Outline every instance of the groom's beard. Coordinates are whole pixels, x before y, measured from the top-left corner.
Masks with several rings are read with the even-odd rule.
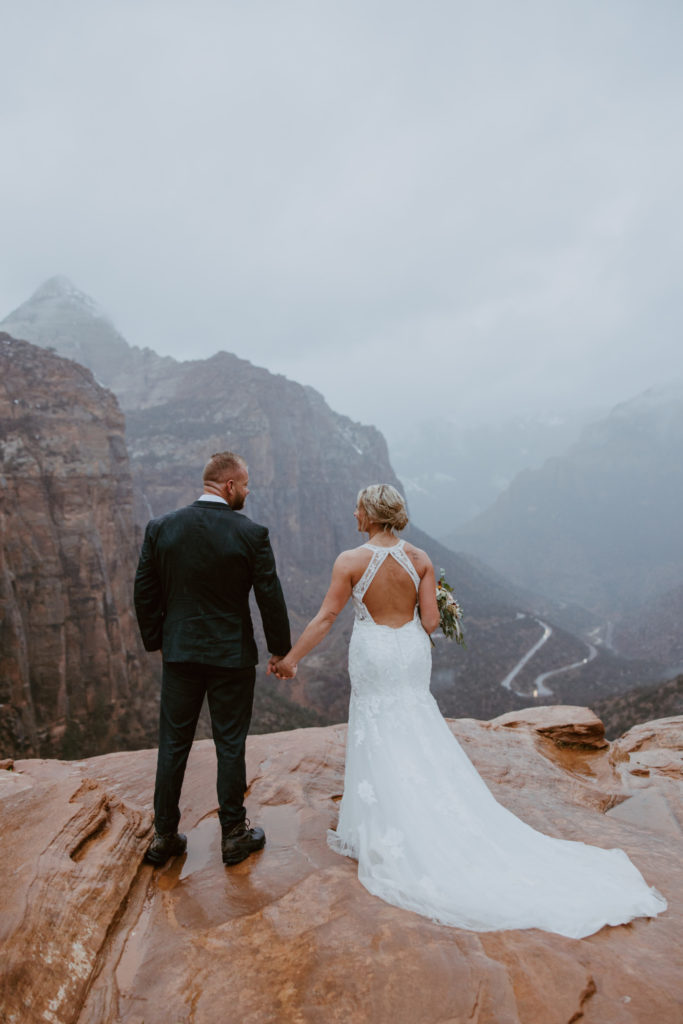
[[[241,510],[244,506],[245,502],[245,498],[240,497],[236,497],[230,504],[231,509],[235,511]]]

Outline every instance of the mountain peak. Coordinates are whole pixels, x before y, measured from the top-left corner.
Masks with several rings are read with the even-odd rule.
[[[117,366],[129,357],[130,347],[103,310],[91,297],[76,287],[68,277],[58,274],[43,282],[29,298],[0,321],[0,328],[15,338],[25,340],[42,347],[54,348],[59,354],[89,367],[99,381],[107,381]]]
[[[27,302],[31,304],[57,301],[62,302],[66,301],[69,305],[76,305],[95,315],[103,315],[100,307],[91,297],[76,287],[66,275],[55,275],[41,284],[31,296]]]

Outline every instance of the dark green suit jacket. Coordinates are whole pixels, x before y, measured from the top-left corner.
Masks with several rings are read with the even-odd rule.
[[[291,646],[288,616],[267,529],[220,502],[196,501],[190,505],[152,520],[148,523],[136,574],[134,594],[137,617],[145,649],[152,651],[161,649],[164,661],[191,662],[235,668],[253,666],[258,660],[249,605],[249,593],[253,587],[262,620],[270,654],[285,655]]]

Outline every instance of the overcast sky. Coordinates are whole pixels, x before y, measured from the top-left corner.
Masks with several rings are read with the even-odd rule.
[[[683,239],[683,4],[678,0],[380,0],[214,0],[58,0],[0,0],[3,57],[0,63],[0,228],[4,267],[0,282],[0,316],[5,316],[49,276],[64,273],[105,308],[128,340],[180,358],[207,356],[223,348],[319,389],[335,409],[393,433],[407,417],[428,418],[436,409],[472,424],[500,416],[610,404],[683,372],[681,351]]]

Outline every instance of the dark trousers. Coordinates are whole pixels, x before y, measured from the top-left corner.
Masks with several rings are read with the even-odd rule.
[[[176,833],[180,818],[179,801],[187,762],[205,692],[207,696],[217,757],[217,791],[221,826],[226,830],[245,820],[244,796],[246,789],[245,744],[252,714],[255,668],[227,668],[187,662],[163,662],[159,746],[154,798],[155,828],[161,834]]]

